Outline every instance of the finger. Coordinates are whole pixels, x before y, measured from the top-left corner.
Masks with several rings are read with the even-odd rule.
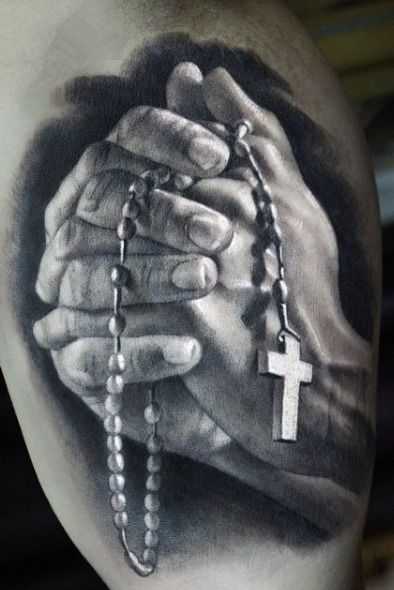
[[[228,128],[224,125],[215,121],[210,121],[205,119],[203,120],[199,120],[198,123],[205,127],[213,133],[222,139],[223,141],[228,142],[229,138],[229,132]]]
[[[278,140],[286,136],[275,114],[263,108],[258,105],[246,94],[225,69],[220,67],[213,70],[204,78],[203,87],[204,99],[212,115],[220,122],[233,126],[241,119],[247,118],[252,124],[254,133]]]
[[[156,335],[137,338],[122,338],[122,353],[126,360],[123,378],[125,383],[151,382],[186,373],[198,363],[201,357],[202,351],[200,343],[194,338],[187,336],[165,336]],[[72,389],[76,385],[86,390],[105,386],[108,376],[108,360],[113,350],[113,343],[111,338],[83,338],[68,345],[59,351],[52,352],[52,356],[59,374],[65,376]]]
[[[109,316],[108,311],[88,312],[62,307],[53,310],[34,324],[33,332],[37,342],[44,349],[59,350],[75,340],[82,338],[95,337],[105,338],[109,336],[108,323]],[[182,335],[186,332],[191,334],[193,329],[192,314],[187,306],[174,303],[171,308],[171,314],[168,313],[168,308],[167,304],[144,305],[124,308],[122,312],[125,319],[125,327],[122,337],[138,337],[152,335]],[[172,320],[177,316],[177,321]]]
[[[126,265],[129,277],[123,292],[123,305],[134,305],[139,303],[183,301],[203,297],[211,291],[217,282],[217,269],[215,263],[210,258],[194,255],[151,256],[137,255],[128,258]],[[83,310],[100,309],[109,309],[113,302],[113,289],[110,276],[112,267],[118,263],[118,257],[102,256],[86,257],[72,261],[68,264],[60,281],[58,299],[53,299],[53,292],[50,285],[51,277],[39,275],[36,285],[36,291],[43,301]]]
[[[221,213],[227,218],[235,222],[243,220],[248,223],[254,222],[256,215],[256,209],[252,193],[252,188],[250,184],[244,180],[237,180],[233,178],[221,178],[202,179],[187,190],[187,196],[191,199],[204,204],[209,203],[212,208]]]
[[[229,149],[226,143],[202,126],[167,110],[143,106],[134,108],[125,114],[109,137],[114,142],[134,153],[158,163],[165,165],[178,172],[189,175],[203,177],[211,177],[221,173],[226,167],[229,157]]]
[[[256,161],[262,173],[270,188],[270,192],[275,194],[282,191],[277,191],[275,185],[278,180],[281,186],[284,186],[285,182],[291,175],[291,182],[288,184],[300,185],[303,183],[301,174],[290,145],[287,141],[278,142],[271,139],[260,136],[251,135],[244,138],[243,142],[247,144],[251,150]]]
[[[106,169],[117,168],[126,170],[136,175],[140,174],[150,167],[151,163],[137,156],[133,156],[123,148],[108,141],[103,141],[91,145],[87,148],[77,164],[61,183],[57,192],[46,208],[45,215],[45,228],[48,242],[59,228],[75,211],[80,196],[85,186],[91,177]]]
[[[189,62],[182,62],[175,67],[167,81],[166,90],[167,108],[175,113],[192,120],[204,119],[208,119],[210,115],[204,101],[202,85],[203,79],[203,74],[196,64]]]
[[[255,175],[249,167],[240,165],[241,166],[236,166],[229,169],[224,172],[221,176],[221,178],[227,178],[244,182],[248,183],[252,188],[256,187],[258,182]]]
[[[111,230],[95,227],[78,218],[70,217],[58,230],[53,238],[48,244],[41,259],[37,282],[37,292],[44,301],[57,301],[59,292],[60,281],[65,272],[70,260],[84,256],[115,255],[119,254],[119,240],[115,232]],[[174,253],[174,250],[157,244],[147,239],[135,236],[128,248],[128,254],[162,255]]]
[[[232,226],[227,218],[208,207],[185,198],[162,190],[157,189],[150,192],[148,204],[141,204],[141,212],[136,221],[138,235],[152,239],[167,246],[186,252],[199,252],[211,254],[221,251],[230,243],[232,236]],[[118,225],[125,195],[132,177],[124,171],[113,170],[104,172],[90,181],[81,197],[77,210],[77,215],[88,223],[96,226],[115,230]],[[90,185],[95,186],[94,190],[90,189]]]
[[[49,262],[51,258],[65,261],[88,255],[119,254],[119,238],[114,230],[97,227],[76,217],[73,217],[65,222],[48,245],[44,254],[45,259]],[[140,254],[159,255],[175,253],[173,249],[168,248],[164,248],[151,240],[135,235],[128,245],[128,254]]]

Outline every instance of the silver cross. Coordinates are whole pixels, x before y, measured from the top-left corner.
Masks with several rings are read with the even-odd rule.
[[[283,378],[283,395],[275,393],[274,398],[273,440],[290,441],[297,441],[297,435],[299,395],[300,384],[311,384],[313,367],[312,365],[300,360],[300,342],[293,336],[286,333],[284,336],[284,352],[282,353],[271,351],[266,352],[259,350],[258,355],[258,368],[260,374],[268,373],[275,376]]]

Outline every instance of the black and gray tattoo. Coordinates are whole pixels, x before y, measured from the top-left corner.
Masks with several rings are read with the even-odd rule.
[[[375,309],[362,236],[357,225],[356,201],[323,131],[296,106],[287,83],[251,53],[214,44],[196,44],[185,36],[171,35],[157,40],[134,54],[122,76],[77,79],[66,84],[63,95],[68,114],[39,130],[28,150],[16,192],[20,206],[17,223],[18,245],[15,284],[21,325],[40,370],[44,372],[61,407],[61,419],[75,423],[95,486],[92,501],[119,533],[131,566],[143,576],[166,564],[201,558],[222,527],[229,543],[238,543],[243,535],[261,535],[295,548],[313,547],[338,535],[352,521],[370,474],[373,451],[371,348]]]

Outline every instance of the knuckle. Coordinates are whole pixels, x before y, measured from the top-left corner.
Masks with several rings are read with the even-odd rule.
[[[97,358],[86,339],[79,339],[64,348],[61,352],[61,365],[62,369],[72,381],[83,387],[94,387],[96,383],[95,377],[98,367]]]
[[[84,264],[82,260],[75,259],[68,264],[61,281],[60,290],[60,298],[66,305],[71,306],[79,307],[86,303],[89,293],[89,289],[90,277],[89,268]]]
[[[88,208],[91,203],[95,211],[96,207],[96,204],[99,204],[107,198],[115,198],[119,193],[122,194],[128,190],[131,182],[135,176],[125,170],[108,168],[97,172],[87,183],[81,197],[80,203],[83,202]]]
[[[65,387],[78,395],[84,397],[89,391],[85,386],[89,387],[89,383],[86,383],[86,375],[84,379],[81,372],[76,367],[73,351],[70,346],[67,346],[59,351],[51,350],[51,356],[59,378]]]
[[[147,345],[147,346],[140,344],[134,348],[134,350],[130,355],[129,363],[132,373],[138,379],[145,379],[162,361],[161,348]]]
[[[74,336],[77,331],[78,325],[76,312],[73,310],[63,308],[58,310],[61,314],[61,323],[63,327],[65,333],[69,336]]]
[[[75,311],[65,308],[58,308],[51,312],[51,323],[54,329],[54,334],[56,334],[56,340],[63,340],[68,337],[73,336],[76,330],[76,322]]]
[[[156,231],[165,236],[170,232],[172,232],[172,220],[179,212],[179,207],[173,199],[169,198],[162,198],[161,193],[154,193],[149,211],[152,227],[156,233]]]
[[[72,201],[79,188],[74,175],[74,171],[72,171],[61,183],[56,194],[52,200],[50,201],[45,210],[44,219],[45,229],[48,236],[52,236],[57,227],[58,220],[62,217],[65,198]]]
[[[272,127],[280,127],[279,119],[278,118],[275,113],[274,113],[271,111],[266,111],[265,116],[267,124],[271,126]]]
[[[56,308],[39,321],[34,327],[34,333],[38,342],[45,348],[49,348],[52,350],[58,350],[61,346],[62,342],[69,337],[67,329],[67,310],[63,308]]]
[[[192,140],[198,136],[201,135],[202,130],[203,132],[202,126],[193,121],[187,120],[184,123],[183,129],[186,136],[191,140]]]
[[[123,137],[127,136],[129,134],[130,130],[137,122],[139,123],[143,122],[150,123],[153,118],[154,118],[156,109],[150,106],[138,106],[131,109],[124,115],[120,121],[117,126],[117,130],[118,136]]]
[[[92,176],[99,170],[104,168],[109,156],[111,148],[111,143],[104,141],[99,141],[88,146],[82,155],[77,165],[76,174],[76,178],[80,181],[84,180],[88,177]]]
[[[265,167],[267,174],[277,173],[279,169],[282,170],[284,162],[283,161],[283,155],[281,150],[276,141],[270,137],[259,137],[256,141],[256,154],[259,160],[261,158],[261,164]]]
[[[72,347],[72,361],[76,370],[88,375],[93,375],[96,367],[95,356],[88,348],[85,340],[81,339],[73,343]]]
[[[54,246],[55,254],[58,259],[65,259],[69,258],[72,254],[76,243],[78,239],[78,223],[74,220],[67,220],[59,229],[56,234]]]
[[[282,159],[281,152],[277,144],[272,140],[266,140],[265,145],[265,150],[267,154],[273,161],[277,161],[279,158]]]
[[[43,302],[48,303],[54,303],[53,297],[51,295],[51,290],[49,285],[48,276],[48,272],[47,272],[50,261],[47,254],[48,250],[46,250],[40,264],[39,270],[35,285],[35,291],[38,296]]]
[[[144,260],[144,257],[141,257],[139,266],[138,271],[133,273],[134,277],[133,283],[138,282],[138,293],[144,300],[148,295],[156,281],[156,273],[152,266],[149,262]]]

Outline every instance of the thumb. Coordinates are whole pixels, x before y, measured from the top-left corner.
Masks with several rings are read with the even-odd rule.
[[[255,134],[264,136],[275,141],[282,139],[285,134],[275,114],[257,105],[243,90],[232,77],[224,68],[220,67],[211,71],[203,80],[203,93],[206,105],[216,120],[222,123],[233,126],[241,119],[248,119],[251,123]]]
[[[168,79],[166,87],[167,108],[172,111],[186,118],[193,120],[203,120],[211,118],[208,109],[205,104],[203,93],[203,74],[197,65],[191,62],[182,62],[175,67]]]

